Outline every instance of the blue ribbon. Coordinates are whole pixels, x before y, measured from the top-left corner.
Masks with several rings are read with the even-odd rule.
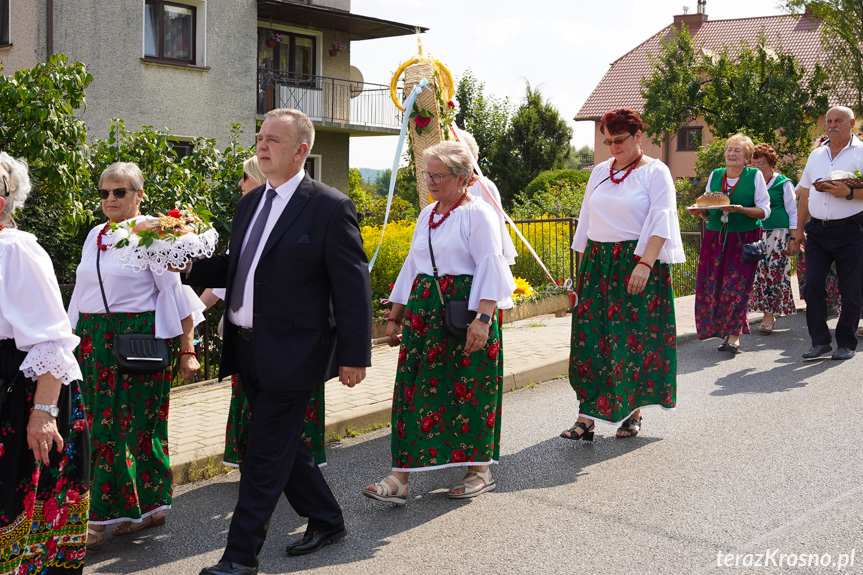
[[[369,263],[369,271],[371,272],[382,244],[394,194],[398,166],[407,134],[407,129],[415,100],[419,94],[428,84],[427,79],[422,79],[414,88],[407,98],[403,105],[405,111],[395,155],[392,168],[384,220],[380,239],[374,254]]]

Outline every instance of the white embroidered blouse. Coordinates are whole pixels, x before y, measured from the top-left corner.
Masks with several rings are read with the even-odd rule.
[[[182,285],[179,274],[170,271],[157,275],[148,270],[136,272],[130,268],[122,267],[112,253],[112,247],[101,253],[100,267],[107,301],[111,312],[137,313],[155,311],[155,336],[162,339],[168,339],[183,334],[182,320],[192,314],[195,325],[203,320],[204,305],[190,287]],[[81,260],[76,271],[76,283],[69,306],[68,317],[73,329],[77,324],[79,313],[106,313],[100,290],[96,268],[97,238],[105,224],[100,224],[91,230],[83,246]]]
[[[578,252],[585,252],[588,239],[599,242],[637,241],[634,254],[641,256],[651,236],[657,236],[667,239],[657,259],[664,263],[684,263],[685,258],[677,211],[676,190],[668,167],[656,159],[642,167],[634,170],[619,184],[613,183],[609,177],[609,167],[614,157],[595,166],[587,184],[578,223],[571,248]]]
[[[491,207],[486,203],[474,198],[469,202],[453,210],[446,221],[431,231],[431,240],[439,277],[446,275],[472,275],[473,279],[467,307],[476,312],[481,299],[496,301],[500,310],[513,307],[511,296],[516,286],[508,264],[502,252],[499,222]],[[418,274],[433,275],[428,243],[429,231],[428,219],[431,212],[436,206],[436,201],[423,209],[419,215],[407,257],[395,283],[389,300],[396,303],[407,304],[413,282]]]
[[[52,263],[48,255],[31,234],[14,229],[7,229],[0,232],[0,285],[4,294],[0,301],[0,340],[14,339],[17,348],[27,354],[20,368],[24,375],[34,380],[48,371],[65,384],[82,379],[81,371],[73,353],[80,340],[74,335],[64,309]]]

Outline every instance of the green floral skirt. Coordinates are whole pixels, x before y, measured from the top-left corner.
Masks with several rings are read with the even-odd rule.
[[[122,374],[117,370],[113,349],[113,334],[105,314],[81,314],[79,318],[76,331],[82,340],[76,353],[85,379],[82,385],[92,441],[92,499],[90,509],[90,523],[105,524],[138,519],[170,507],[172,501],[172,475],[168,453],[168,427],[167,423],[172,376],[170,370],[149,374]],[[154,312],[136,313],[111,313],[114,323],[122,333],[154,333]]]
[[[451,338],[446,334],[443,323],[444,311],[432,276],[421,274],[416,277],[407,306],[402,335],[393,401],[391,450],[394,470],[405,471],[469,465],[482,465],[498,462],[501,427],[503,363],[497,314],[493,314],[493,321],[486,346],[470,355],[464,355],[464,342]],[[468,299],[473,276],[465,275],[440,277],[445,301]]]
[[[225,449],[223,461],[225,465],[240,467],[248,445],[249,428],[252,412],[238,375],[233,375],[232,380],[232,393],[226,429]],[[324,385],[313,389],[305,415],[305,425],[302,437],[311,450],[315,462],[321,466],[326,464],[325,437]]]
[[[676,404],[676,386],[677,362],[674,299],[669,265],[657,262],[642,294],[631,295],[626,292],[626,284],[638,258],[634,255],[635,241],[604,243],[589,241],[579,273],[578,293],[580,302],[573,315],[570,364],[569,369],[570,383],[580,401],[580,414],[596,420],[618,424],[636,409],[652,405],[674,408]]]

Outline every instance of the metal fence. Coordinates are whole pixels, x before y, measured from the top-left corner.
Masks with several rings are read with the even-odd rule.
[[[272,109],[282,107],[299,109],[309,116],[312,121],[365,126],[371,128],[383,128],[400,129],[401,115],[391,102],[389,86],[320,76],[304,75],[266,68],[258,68],[258,92],[257,113],[263,114]]]

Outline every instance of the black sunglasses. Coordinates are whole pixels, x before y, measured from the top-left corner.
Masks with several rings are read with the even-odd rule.
[[[113,194],[115,198],[120,199],[124,198],[126,194],[130,192],[134,194],[135,190],[130,189],[122,187],[111,190],[103,189],[98,189],[99,197],[103,200],[108,199],[109,195]]]

